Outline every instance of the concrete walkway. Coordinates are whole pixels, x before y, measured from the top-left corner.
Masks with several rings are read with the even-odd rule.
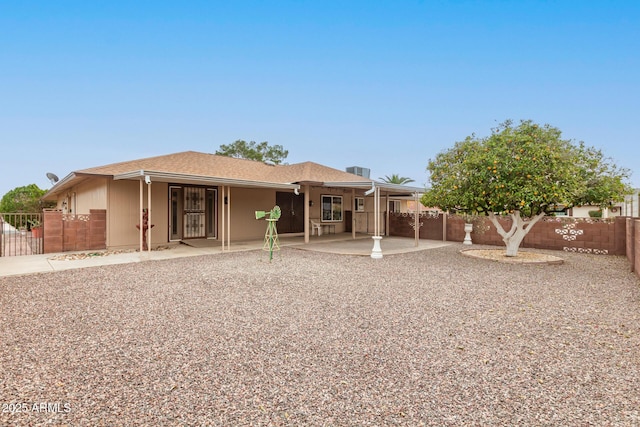
[[[212,241],[211,245],[203,247],[195,247],[182,244],[166,249],[140,253],[136,251],[90,251],[70,252],[36,255],[0,257],[0,276],[8,276],[57,271],[80,268],[168,259],[196,256],[220,254],[230,252],[257,250],[263,249],[263,241],[232,242],[230,250],[222,251],[219,241]],[[371,236],[360,235],[354,240],[350,234],[316,236],[306,245],[302,236],[286,237],[279,237],[280,247],[292,247],[303,250],[360,256],[369,256],[373,247]],[[383,255],[389,255],[431,249],[452,244],[452,242],[447,242],[428,240],[421,240],[416,248],[414,239],[398,237],[384,237],[381,242],[381,246]]]

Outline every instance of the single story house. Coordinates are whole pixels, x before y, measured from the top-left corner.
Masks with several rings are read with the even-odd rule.
[[[262,239],[265,232],[265,222],[256,220],[255,211],[269,211],[276,205],[280,206],[282,214],[277,224],[278,232],[303,235],[306,243],[320,222],[327,232],[369,233],[380,236],[380,230],[387,230],[384,212],[395,210],[394,201],[411,197],[417,201],[422,188],[377,182],[364,177],[311,162],[306,162],[288,165],[277,165],[192,151],[177,153],[117,163],[74,171],[53,185],[42,199],[57,202],[57,208],[65,214],[79,215],[88,214],[91,209],[106,210],[106,248],[143,248],[143,232],[136,226],[143,223],[143,212],[148,212],[148,222],[154,226],[148,233],[149,248],[190,239],[216,239],[221,241],[223,249],[234,241]]]
[[[625,200],[621,202],[616,203],[609,207],[604,209],[602,213],[602,217],[607,218],[622,216],[639,217],[640,199],[640,189],[634,189],[632,193],[625,196]],[[598,206],[588,205],[586,206],[578,206],[568,209],[567,216],[589,218],[590,216],[589,211],[598,211],[602,208]]]

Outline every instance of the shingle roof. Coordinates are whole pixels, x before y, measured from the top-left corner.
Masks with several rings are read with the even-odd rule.
[[[76,171],[77,174],[104,175],[110,176],[140,170],[146,170],[169,173],[256,181],[285,183],[308,182],[372,182],[369,179],[312,162],[306,162],[289,165],[269,165],[261,162],[192,151],[186,151],[177,153],[128,161],[90,168]]]

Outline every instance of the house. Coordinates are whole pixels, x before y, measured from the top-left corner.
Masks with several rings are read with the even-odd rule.
[[[626,195],[624,201],[616,203],[602,211],[602,216],[605,218],[610,218],[620,216],[639,217],[640,197],[640,189],[634,189],[632,194]],[[600,206],[585,205],[587,206],[576,206],[568,210],[568,216],[583,218],[589,218],[592,211],[599,211],[601,210]]]
[[[388,212],[391,197],[418,197],[421,188],[376,182],[371,179],[311,162],[306,162],[288,165],[278,165],[191,151],[177,153],[123,162],[74,171],[59,181],[44,195],[43,199],[57,202],[57,208],[65,214],[78,215],[88,214],[92,209],[106,210],[106,248],[142,248],[143,231],[136,226],[143,223],[143,214],[148,208],[148,221],[154,226],[148,231],[149,248],[190,239],[215,239],[221,241],[223,248],[235,241],[261,239],[264,235],[265,223],[255,219],[255,211],[272,209],[277,204],[283,212],[277,224],[278,233],[304,235],[305,243],[309,241],[312,230],[309,222],[313,219],[327,225],[332,232],[370,233],[378,236],[381,230],[387,230],[384,212]]]

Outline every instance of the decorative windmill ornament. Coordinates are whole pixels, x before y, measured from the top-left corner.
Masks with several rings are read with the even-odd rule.
[[[280,207],[276,205],[271,211],[255,211],[255,215],[256,219],[261,219],[266,217],[267,225],[264,241],[263,250],[269,252],[269,260],[273,260],[273,252],[280,250],[276,224],[281,215],[281,211]]]

